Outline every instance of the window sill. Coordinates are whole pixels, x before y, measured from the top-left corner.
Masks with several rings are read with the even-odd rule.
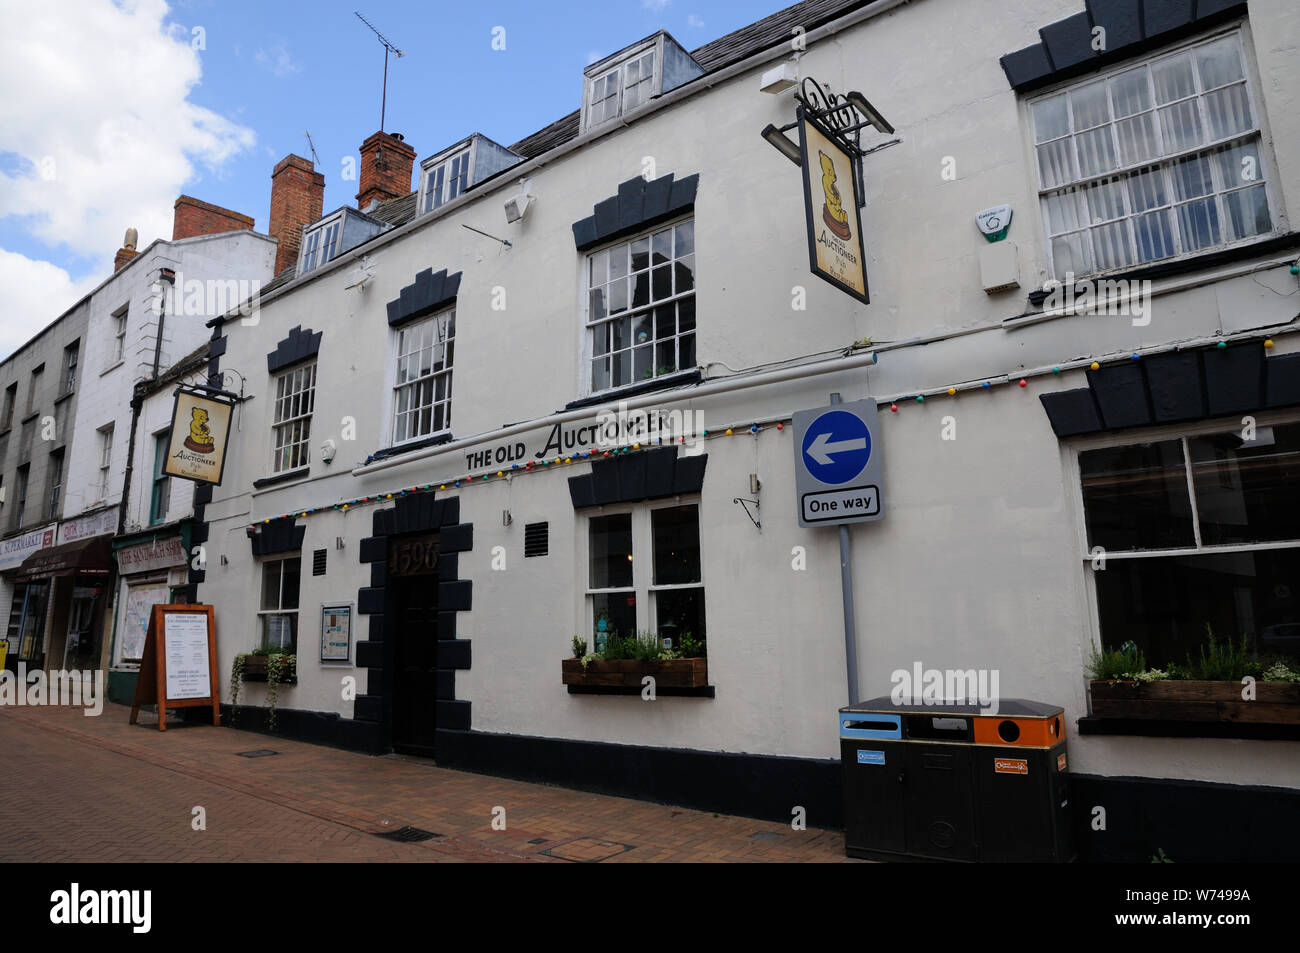
[[[40,417],[40,410],[35,410],[20,420],[20,426],[25,425],[35,420]]]
[[[1079,735],[1225,739],[1283,740],[1300,741],[1300,725],[1214,722],[1190,722],[1173,719],[1134,719],[1086,716],[1077,720]]]
[[[417,439],[389,447],[382,448],[369,455],[366,460],[366,464],[400,455],[420,449],[445,443],[451,442],[453,438],[451,431],[445,431],[436,435]]]
[[[655,678],[655,696],[715,697],[715,687],[708,684],[707,657],[650,661],[628,660],[607,661],[593,660],[585,670],[578,658],[571,658],[562,660],[562,682],[572,694],[639,695],[644,691],[642,679],[648,676]]]
[[[1232,680],[1158,680],[1144,683],[1126,679],[1094,680],[1089,684],[1090,715],[1078,722],[1081,734],[1125,734],[1186,737],[1265,738],[1300,738],[1300,685],[1284,682],[1258,681],[1254,683],[1255,696],[1250,700],[1242,700],[1243,684]]]
[[[297,480],[306,479],[310,474],[310,466],[298,468],[267,477],[254,480],[252,486],[256,490]]]
[[[64,393],[55,398],[54,403],[56,406],[65,401],[75,396],[76,392],[77,391],[73,390]]]
[[[125,363],[124,358],[104,368],[99,372],[101,377],[120,367]]]
[[[703,380],[703,373],[697,368],[688,371],[671,374],[640,383],[600,392],[571,402],[565,405],[565,411],[615,402],[633,396],[699,383]]]
[[[566,685],[569,694],[575,695],[642,696],[643,687]],[[655,697],[682,697],[715,698],[715,686],[710,685],[691,688],[663,687],[655,686]]]

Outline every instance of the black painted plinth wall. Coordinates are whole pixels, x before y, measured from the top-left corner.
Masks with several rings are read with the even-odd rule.
[[[470,726],[470,701],[455,698],[455,671],[471,668],[470,640],[457,637],[457,615],[471,609],[472,582],[458,578],[459,554],[473,550],[473,524],[460,522],[459,497],[437,499],[429,491],[397,498],[394,507],[373,513],[373,535],[360,542],[360,560],[371,567],[370,585],[358,591],[358,614],[369,617],[368,639],[357,641],[356,665],[368,670],[366,692],[355,699],[354,721],[375,725],[384,741],[391,741],[393,637],[388,621],[394,617],[394,609],[387,584],[387,558],[390,537],[408,534],[437,532],[439,536],[439,571],[435,583],[439,588],[439,599],[437,664],[439,669],[436,714],[438,727],[467,730]]]

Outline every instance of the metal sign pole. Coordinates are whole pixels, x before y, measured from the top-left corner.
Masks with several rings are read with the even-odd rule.
[[[850,526],[841,523],[838,528],[839,532],[839,542],[847,679],[848,693],[848,704],[855,704],[859,699],[856,636],[854,605]],[[840,393],[831,393],[830,404],[835,405],[842,403]]]

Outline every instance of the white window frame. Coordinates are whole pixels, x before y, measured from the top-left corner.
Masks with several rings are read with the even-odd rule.
[[[272,472],[278,474],[309,468],[311,460],[311,422],[314,411],[318,361],[313,359],[278,372],[273,379],[274,395],[271,400],[272,413],[271,430],[272,456]],[[286,461],[295,459],[296,463],[289,465]],[[297,408],[294,407],[294,398],[298,398]],[[295,390],[288,389],[297,386]]]
[[[1188,441],[1194,438],[1222,433],[1236,429],[1230,420],[1221,420],[1136,429],[1097,437],[1078,439],[1063,449],[1062,457],[1065,468],[1065,486],[1072,499],[1075,523],[1074,549],[1080,556],[1081,580],[1088,625],[1080,634],[1080,658],[1087,658],[1093,647],[1102,645],[1099,599],[1096,584],[1096,573],[1105,569],[1092,569],[1098,554],[1090,552],[1087,534],[1087,514],[1084,502],[1080,455],[1091,450],[1115,448],[1146,443],[1179,440],[1183,443],[1184,466],[1188,481],[1194,539],[1194,546],[1155,550],[1105,551],[1105,562],[1198,555],[1209,555],[1300,548],[1300,539],[1249,543],[1206,545],[1202,543],[1195,493],[1190,470]],[[1300,415],[1293,410],[1256,413],[1256,428],[1300,423]]]
[[[1085,77],[1060,83],[1023,101],[1023,128],[1027,130],[1027,158],[1037,200],[1039,235],[1043,242],[1045,269],[1049,277],[1057,276],[1047,209],[1047,195],[1073,189],[1081,223],[1087,211],[1083,188],[1147,169],[1159,169],[1167,202],[1139,213],[1131,212],[1131,195],[1124,189],[1125,214],[1118,218],[1094,222],[1058,234],[1088,234],[1093,226],[1124,221],[1127,239],[1135,255],[1134,262],[1099,270],[1089,236],[1092,271],[1075,273],[1076,277],[1108,274],[1177,261],[1264,241],[1288,231],[1287,217],[1275,185],[1277,177],[1267,116],[1260,107],[1258,91],[1260,83],[1247,24],[1243,22],[1178,44],[1150,55],[1132,59]],[[1248,130],[1218,139],[1207,139],[1191,148],[1123,165],[1111,90],[1107,86],[1108,129],[1117,167],[1086,178],[1079,173],[1077,151],[1071,145],[1070,156],[1073,177],[1049,188],[1043,185],[1036,147],[1059,138],[1037,143],[1033,114],[1035,104],[1137,69],[1146,69],[1151,106],[1140,112],[1153,115],[1152,130],[1159,154],[1163,136],[1157,113],[1161,107],[1155,101],[1151,68],[1160,62],[1231,36],[1237,43],[1253,126]],[[1225,187],[1217,161],[1209,162],[1213,190],[1205,196],[1181,201],[1177,200],[1171,170],[1178,161],[1203,154],[1211,155],[1227,147],[1256,143],[1260,161],[1258,181],[1231,188]],[[1222,241],[1228,230],[1223,195],[1263,184],[1273,230],[1232,241]],[[1208,198],[1214,200],[1221,242],[1185,251],[1175,208]],[[1171,230],[1175,251],[1173,255],[1142,261],[1136,259],[1139,245],[1133,224],[1139,216],[1162,210],[1174,217]],[[1211,134],[1204,100],[1208,93],[1223,87],[1203,89],[1199,70],[1194,68],[1195,94],[1177,102],[1192,101],[1197,104],[1197,118],[1206,137]],[[1073,109],[1067,97],[1067,115],[1073,131]]]
[[[344,212],[340,211],[304,228],[300,251],[298,274],[302,275],[321,267],[337,256],[342,238]]]
[[[645,104],[660,94],[663,78],[664,45],[662,34],[621,52],[616,57],[601,61],[588,68],[599,67],[597,71],[585,72],[580,124],[583,132],[602,126]],[[625,103],[627,88],[626,67],[647,54],[653,55],[650,91],[645,97],[629,108]],[[597,83],[614,73],[618,74],[616,110],[613,114],[596,121],[593,116],[594,98]]]
[[[385,424],[390,446],[396,447],[416,441],[421,441],[451,434],[451,416],[453,405],[453,373],[455,365],[456,309],[454,305],[392,329],[386,375],[388,399],[386,403]],[[409,333],[426,325],[433,326],[434,338],[431,346],[436,348],[438,329],[446,319],[451,330],[444,343],[450,351],[450,359],[444,358],[444,369],[399,381],[398,367],[402,360],[415,352],[401,353],[403,333]],[[436,379],[440,375],[445,381],[444,399],[440,400],[433,397],[428,405],[430,409],[430,431],[417,434],[408,433],[398,439],[399,418],[411,413],[410,409],[399,413],[398,406],[401,390],[412,388],[424,379],[434,380],[432,392],[436,395]],[[433,408],[440,403],[444,405],[443,427],[433,430]]]
[[[580,259],[581,306],[580,377],[578,393],[584,397],[600,394],[615,394],[653,381],[670,379],[674,376],[691,372],[699,367],[699,348],[698,325],[700,317],[698,305],[699,274],[698,263],[698,238],[695,228],[695,216],[692,212],[614,242],[586,251]],[[692,224],[692,251],[694,281],[692,289],[646,305],[634,311],[630,302],[627,310],[619,313],[619,318],[628,317],[691,298],[696,301],[695,326],[689,333],[695,336],[695,364],[689,367],[680,366],[680,350],[677,351],[678,365],[674,371],[664,374],[652,373],[649,378],[634,379],[627,383],[597,390],[592,379],[592,362],[596,357],[593,336],[595,326],[616,320],[607,316],[593,321],[591,315],[591,263],[593,257],[619,247],[628,246],[637,241],[668,229],[674,234],[673,262],[677,262],[676,229],[686,223]],[[651,369],[656,372],[658,367],[653,360],[657,339],[650,341],[652,362]],[[681,331],[677,327],[673,339],[680,345]]]
[[[115,421],[99,428],[97,432],[100,441],[99,450],[100,459],[99,464],[99,481],[96,492],[96,500],[104,500],[108,498],[112,458],[113,442],[115,431]]]
[[[473,170],[477,165],[478,135],[459,142],[454,146],[421,162],[421,175],[418,202],[418,214],[422,215],[434,211],[464,194],[474,185]],[[448,195],[449,187],[453,177],[453,165],[458,163],[463,168],[460,177],[464,182],[456,195]],[[439,171],[443,174],[437,185],[437,195],[431,193],[432,181]]]
[[[113,343],[110,352],[110,358],[104,369],[111,368],[122,362],[125,357],[125,342],[127,327],[129,305],[123,305],[109,316],[112,321]]]
[[[64,353],[60,396],[65,396],[75,392],[78,382],[77,378],[81,355],[80,350],[80,338],[64,348]]]
[[[258,599],[256,648],[265,648],[266,628],[265,618],[272,616],[293,616],[295,620],[293,631],[294,645],[292,651],[296,655],[297,649],[296,641],[301,634],[302,574],[302,560],[301,551],[258,560],[259,572],[257,586]],[[284,608],[284,564],[290,561],[298,561],[298,590],[297,607],[290,609]],[[280,563],[280,572],[277,608],[269,609],[261,609],[265,583],[265,576],[268,566]]]
[[[67,476],[66,469],[66,450],[62,448],[51,453],[47,465],[49,473],[47,484],[47,515],[50,520],[59,520],[63,494],[64,484]]]
[[[598,651],[593,642],[596,620],[593,596],[633,591],[636,596],[636,633],[652,630],[651,620],[657,617],[656,593],[665,591],[699,589],[704,591],[705,636],[707,640],[708,586],[706,578],[705,537],[703,526],[703,507],[700,494],[692,493],[646,502],[600,506],[585,512],[579,523],[577,554],[578,558],[577,569],[582,585],[579,591],[578,618],[584,621],[580,633],[588,640],[588,652]],[[678,584],[655,584],[653,579],[654,563],[652,512],[658,510],[686,506],[696,506],[700,543],[700,581]],[[590,522],[592,518],[612,516],[631,513],[633,560],[632,587],[591,588]],[[701,633],[693,633],[697,639]]]

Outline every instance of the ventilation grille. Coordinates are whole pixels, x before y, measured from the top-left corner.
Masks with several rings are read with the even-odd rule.
[[[320,576],[326,574],[327,562],[327,549],[318,549],[313,551],[313,567],[312,572],[313,576]]]
[[[548,554],[549,536],[549,526],[548,522],[525,524],[525,532],[524,553],[525,557],[544,556]]]
[[[396,830],[378,833],[373,836],[383,839],[406,843],[422,842],[440,837],[442,835],[410,826],[404,826]]]

